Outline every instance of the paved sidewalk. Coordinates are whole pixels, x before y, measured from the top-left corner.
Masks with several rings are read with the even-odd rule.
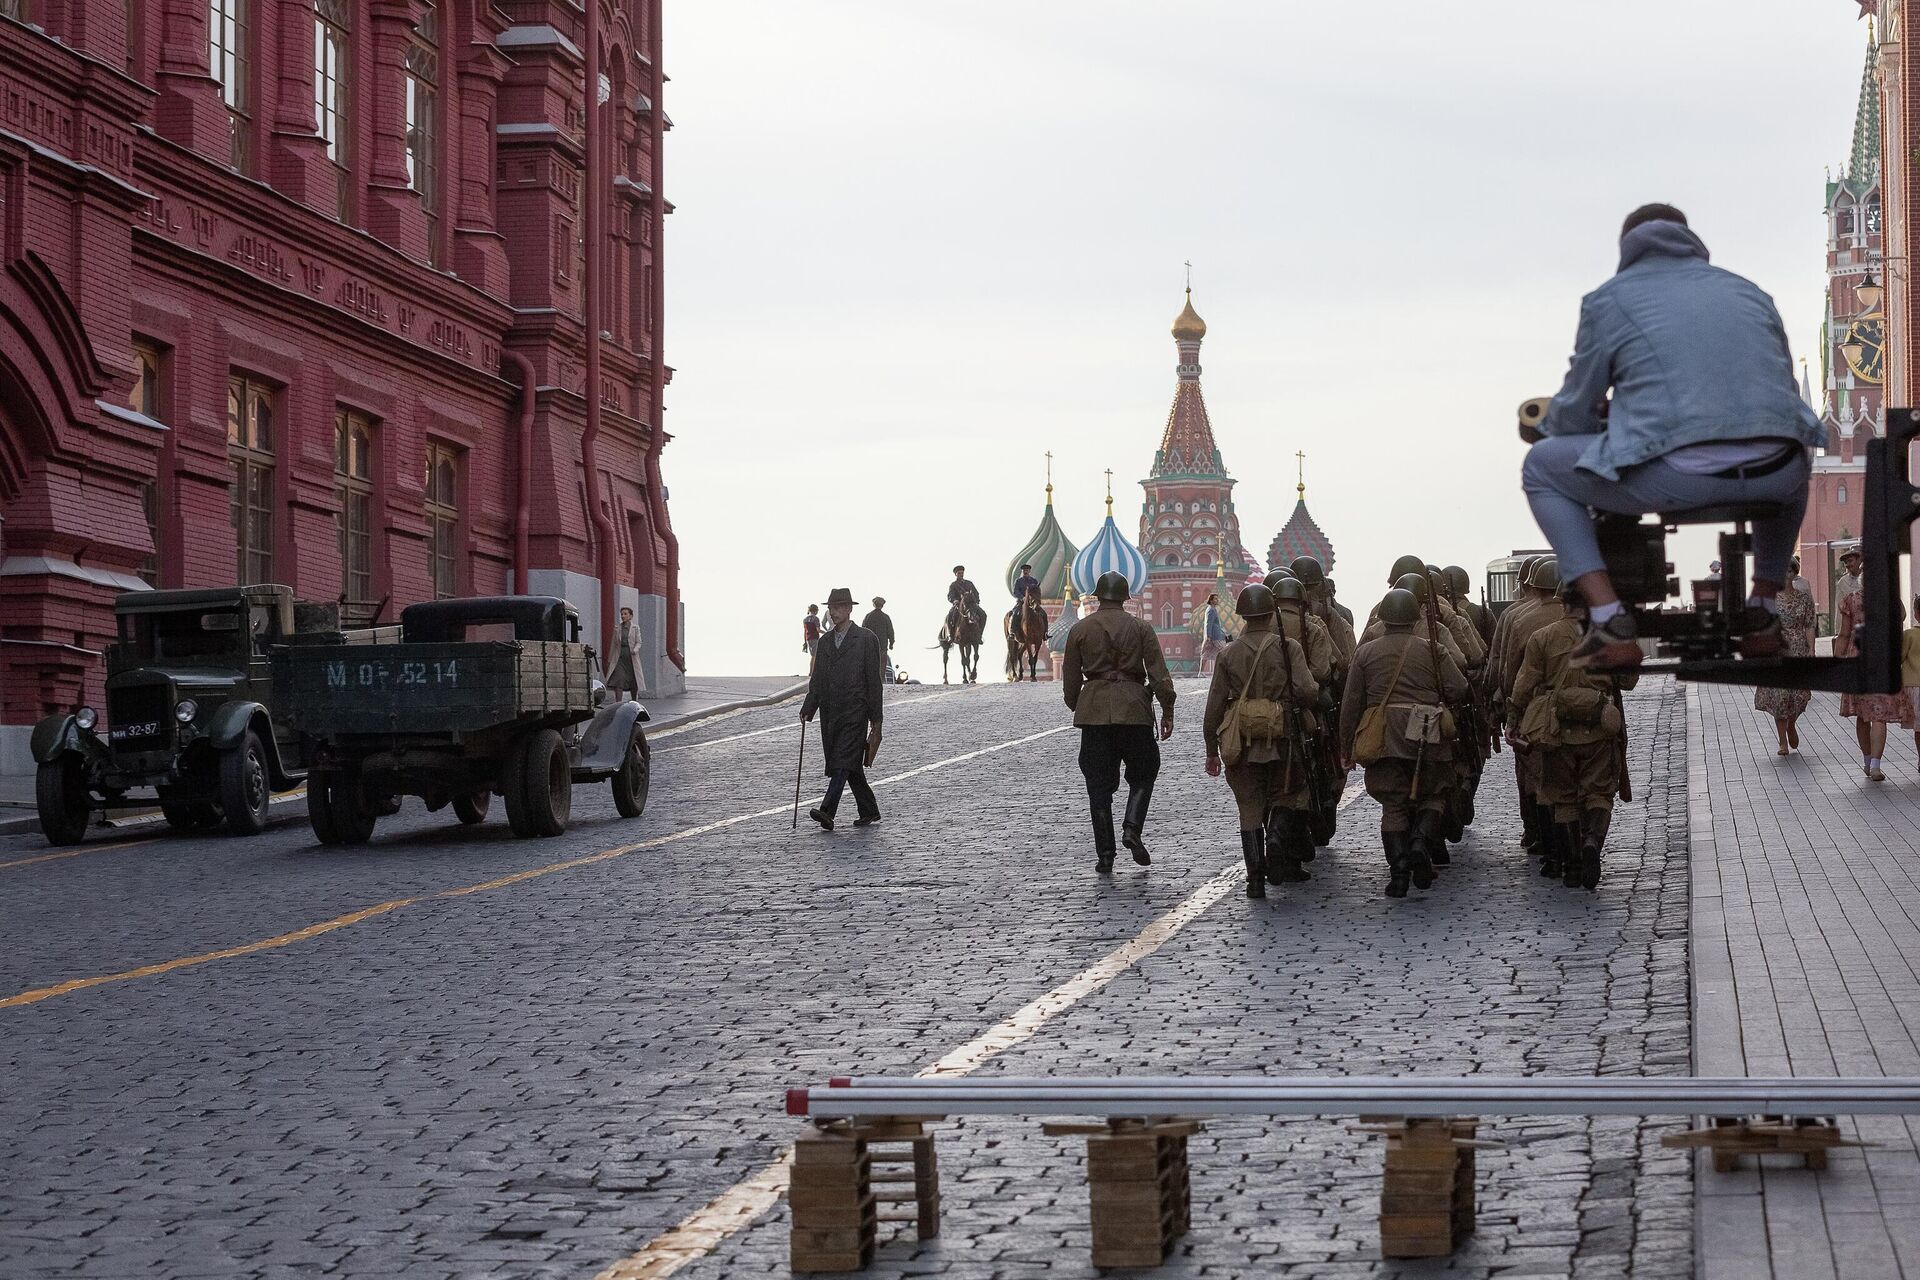
[[[1691,686],[1688,794],[1691,838],[1695,1068],[1698,1075],[1920,1075],[1920,781],[1912,735],[1893,729],[1885,753],[1884,784],[1863,778],[1851,720],[1839,718],[1837,697],[1819,694],[1800,724],[1804,752],[1779,758],[1771,719],[1752,708],[1751,691],[1721,686]],[[1703,1155],[1696,1169],[1699,1275],[1712,1278],[1920,1277],[1920,1119],[1897,1117],[1842,1119],[1843,1130],[1881,1146],[1834,1151],[1829,1170],[1816,1176],[1778,1156],[1764,1169],[1716,1175]]]

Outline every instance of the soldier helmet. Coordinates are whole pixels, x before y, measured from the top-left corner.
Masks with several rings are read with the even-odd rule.
[[[1099,600],[1105,602],[1124,602],[1130,598],[1130,588],[1128,580],[1123,573],[1116,571],[1109,571],[1099,575],[1093,595]]]
[[[1253,584],[1244,588],[1238,595],[1236,610],[1243,619],[1251,619],[1271,616],[1274,611],[1274,592],[1263,584]]]
[[[1425,565],[1425,571],[1430,578],[1440,578],[1444,572],[1439,565],[1432,564]]]
[[[1411,594],[1417,604],[1426,602],[1430,591],[1430,584],[1424,574],[1411,572],[1404,575],[1393,584],[1396,589],[1405,591]]]
[[[1464,567],[1453,565],[1445,567],[1444,572],[1451,588],[1451,595],[1464,598],[1470,594],[1472,579]]]
[[[1388,577],[1389,586],[1396,584],[1402,577],[1410,573],[1424,574],[1427,566],[1420,557],[1412,555],[1403,555],[1395,561]]]
[[[1410,626],[1418,621],[1420,612],[1419,604],[1412,592],[1399,588],[1388,590],[1381,601],[1378,610],[1378,617],[1385,624],[1395,626]]]
[[[1319,585],[1326,577],[1324,567],[1315,557],[1304,555],[1292,560],[1291,567],[1293,574],[1309,586]]]
[[[1279,582],[1293,579],[1295,575],[1291,569],[1283,566],[1273,570],[1267,574],[1263,580],[1263,584],[1270,589],[1274,588]]]
[[[1528,574],[1527,585],[1534,588],[1551,592],[1559,590],[1560,578],[1556,557],[1540,557],[1534,564]]]
[[[1282,579],[1271,590],[1276,603],[1289,601],[1304,602],[1307,597],[1307,588],[1304,582],[1296,578]]]

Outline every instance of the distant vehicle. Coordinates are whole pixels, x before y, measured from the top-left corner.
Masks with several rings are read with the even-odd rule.
[[[403,609],[398,643],[292,647],[286,655],[288,689],[311,760],[306,802],[313,831],[324,845],[365,843],[379,818],[397,812],[402,795],[419,796],[431,812],[450,805],[463,824],[485,821],[493,794],[501,795],[511,829],[521,837],[561,835],[570,821],[573,784],[609,781],[617,810],[627,818],[643,813],[650,781],[650,751],[641,726],[649,717],[639,702],[612,700],[596,672],[593,650],[581,642],[575,607],[556,597],[513,596],[423,602]]]
[[[45,718],[33,728],[30,747],[37,764],[36,799],[42,830],[53,845],[80,843],[95,809],[122,806],[131,790],[153,787],[168,825],[185,830],[225,826],[232,834],[254,834],[265,828],[271,792],[296,786],[306,777],[302,745],[289,724],[275,674],[277,656],[296,643],[340,641],[335,606],[296,603],[284,585],[126,593],[115,601],[119,640],[108,648],[104,726],[94,707]]]
[[[1483,590],[1483,605],[1496,616],[1511,605],[1517,593],[1520,570],[1526,559],[1538,555],[1552,555],[1551,549],[1528,550],[1522,549],[1488,562]]]

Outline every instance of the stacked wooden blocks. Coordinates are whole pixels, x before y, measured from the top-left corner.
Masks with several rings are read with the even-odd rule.
[[[1197,1122],[1170,1120],[1114,1120],[1103,1126],[1064,1124],[1042,1126],[1051,1135],[1086,1134],[1093,1265],[1097,1267],[1150,1267],[1164,1262],[1175,1241],[1191,1228],[1191,1202],[1187,1139],[1201,1128]]]
[[[941,1201],[934,1138],[925,1132],[924,1122],[916,1120],[886,1120],[860,1125],[856,1131],[868,1145],[875,1199],[882,1204],[908,1206],[880,1212],[878,1220],[884,1223],[913,1223],[919,1240],[933,1239],[939,1235]]]
[[[1705,1147],[1711,1150],[1715,1172],[1734,1172],[1742,1155],[1791,1154],[1803,1156],[1807,1169],[1817,1171],[1828,1168],[1828,1150],[1834,1147],[1855,1147],[1869,1144],[1843,1138],[1834,1119],[1826,1118],[1765,1115],[1754,1118],[1715,1117],[1708,1128],[1662,1137],[1662,1145],[1669,1148]]]
[[[866,1141],[850,1129],[818,1129],[804,1134],[795,1142],[789,1194],[791,1213],[791,1268],[796,1274],[861,1270],[872,1262],[876,1245],[877,1211],[871,1181],[871,1160]]]
[[[1474,1140],[1478,1122],[1473,1119],[1415,1118],[1381,1124],[1374,1131],[1385,1133],[1387,1145],[1379,1221],[1382,1255],[1391,1259],[1448,1256],[1462,1239],[1474,1231],[1476,1214]]]

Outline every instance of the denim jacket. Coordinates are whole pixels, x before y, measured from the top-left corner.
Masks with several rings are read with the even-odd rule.
[[[1691,230],[1672,221],[1642,223],[1621,240],[1621,263],[1615,276],[1583,299],[1578,335],[1567,378],[1540,428],[1545,435],[1596,435],[1577,465],[1613,481],[1621,470],[1691,444],[1764,438],[1792,439],[1812,448],[1824,441],[1817,417],[1799,395],[1783,325],[1770,296],[1742,277],[1710,265],[1707,247]],[[1600,413],[1610,387],[1614,391],[1606,417]]]

